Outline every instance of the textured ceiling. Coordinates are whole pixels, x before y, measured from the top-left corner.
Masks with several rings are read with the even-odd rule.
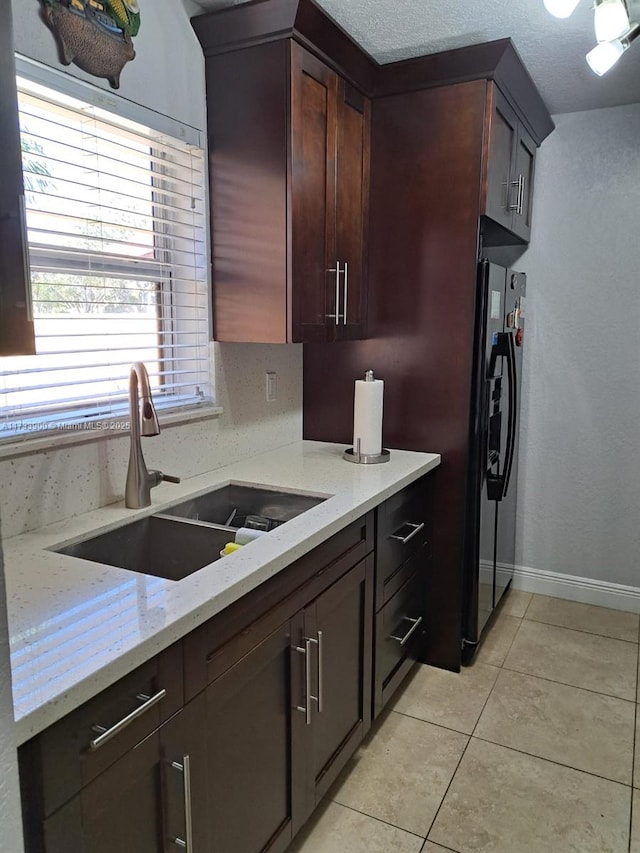
[[[589,70],[584,57],[594,45],[592,1],[582,0],[569,20],[555,19],[547,13],[541,0],[315,0],[318,4],[378,62],[384,63],[510,36],[553,114],[640,102],[640,38],[634,43],[616,66],[600,79]],[[232,5],[246,0],[196,0],[203,9],[214,9]],[[631,18],[640,22],[640,0],[628,0]]]

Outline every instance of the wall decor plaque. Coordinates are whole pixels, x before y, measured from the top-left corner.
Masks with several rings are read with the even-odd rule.
[[[137,0],[41,0],[44,20],[55,35],[58,45],[60,62],[66,66],[72,63],[93,76],[106,78],[114,89],[119,88],[119,78],[124,65],[136,56],[132,40],[138,32],[140,25],[140,12]]]

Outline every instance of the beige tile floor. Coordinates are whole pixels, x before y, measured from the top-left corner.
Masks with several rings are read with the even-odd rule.
[[[640,718],[638,685],[640,616],[511,590],[471,666],[457,674],[419,665],[328,794],[327,800],[293,846],[295,853],[584,853],[640,853]]]

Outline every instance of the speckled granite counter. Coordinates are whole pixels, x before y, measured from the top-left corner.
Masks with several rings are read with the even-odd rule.
[[[439,464],[439,455],[393,450],[389,463],[372,466],[349,464],[340,457],[345,446],[303,441],[253,457],[173,485],[163,484],[152,492],[153,505],[143,510],[127,510],[122,502],[4,541],[4,546],[17,741],[23,743],[247,593],[367,511]],[[209,491],[232,482],[255,483],[332,497],[239,551],[200,570],[177,583],[46,551],[88,533],[105,531],[165,509],[188,496]]]

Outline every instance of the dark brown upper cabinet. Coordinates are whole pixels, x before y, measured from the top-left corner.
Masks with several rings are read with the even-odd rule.
[[[523,241],[529,242],[531,230],[531,214],[536,145],[508,102],[494,84],[489,83],[487,94],[487,141],[485,147],[483,193],[481,201],[481,212]]]
[[[365,261],[369,158],[369,102],[356,88],[291,38],[206,57],[211,198],[214,307],[214,339],[221,341],[262,342],[323,342],[364,337],[366,312]]]
[[[17,103],[16,74],[13,46],[11,4],[7,4],[0,29],[0,355],[34,354],[35,350],[25,212],[25,199],[22,172],[22,162]]]
[[[290,243],[292,270],[291,305],[291,340],[309,342],[362,338],[365,332],[366,294],[364,283],[364,262],[369,163],[369,102],[363,95],[313,55],[292,40],[291,45],[291,203],[292,213]]]

